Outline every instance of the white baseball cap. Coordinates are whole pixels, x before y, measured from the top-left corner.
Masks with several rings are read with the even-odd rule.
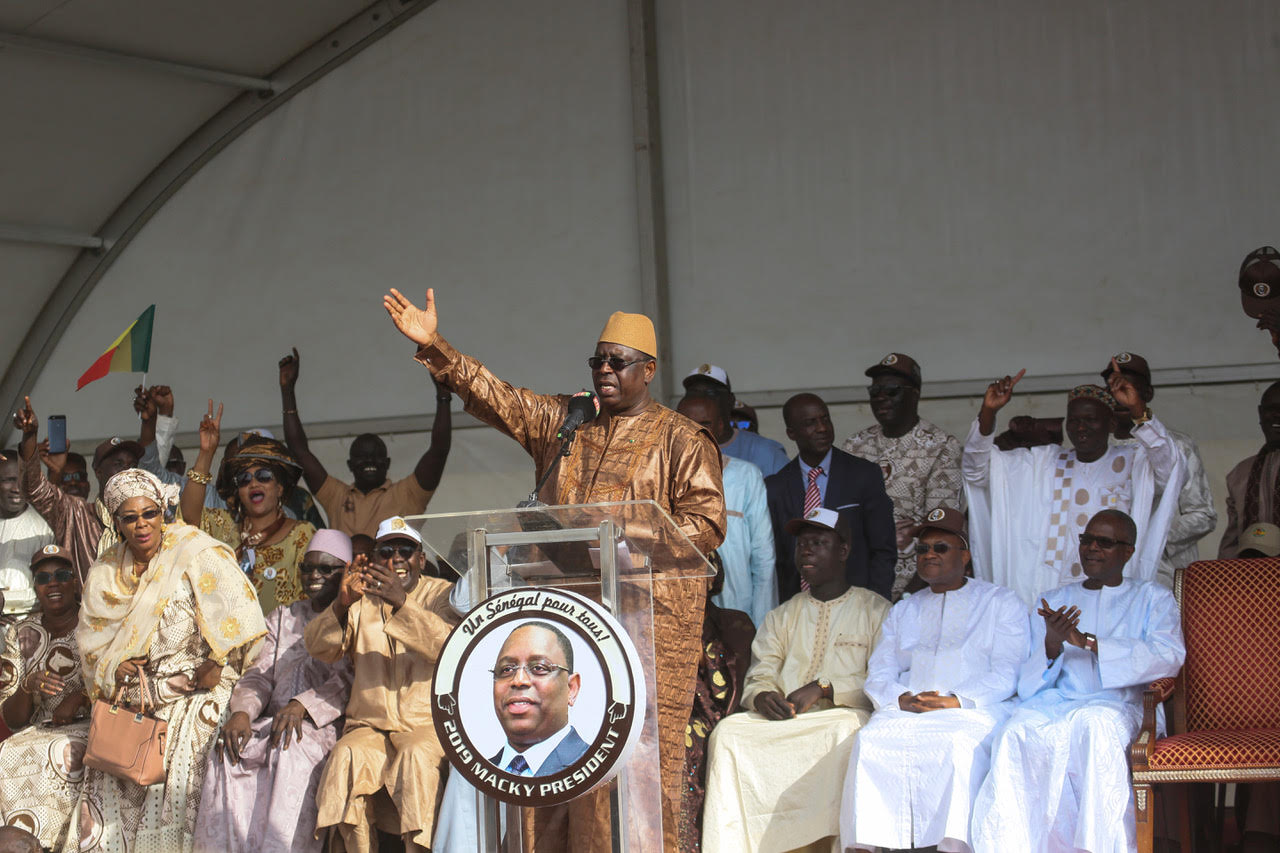
[[[423,540],[421,534],[402,517],[398,516],[393,516],[382,521],[377,530],[374,542],[381,542],[386,539],[399,538],[408,538],[422,545]]]
[[[824,528],[837,532],[843,539],[847,539],[844,529],[840,524],[840,517],[838,512],[829,508],[818,507],[805,514],[803,518],[790,519],[783,527],[787,533],[794,536],[804,527],[809,526]]]
[[[726,389],[731,387],[729,379],[725,370],[718,366],[710,364],[703,364],[685,376],[683,383],[687,388],[689,380],[696,377],[708,379],[723,385]]]

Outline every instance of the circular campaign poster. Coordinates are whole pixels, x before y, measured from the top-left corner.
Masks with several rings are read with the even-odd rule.
[[[499,801],[524,806],[544,806],[567,802],[614,778],[640,737],[646,705],[645,682],[636,648],[614,617],[598,603],[563,589],[525,587],[498,592],[472,610],[447,638],[438,660],[434,684],[434,725],[446,756],[453,768],[481,792]]]

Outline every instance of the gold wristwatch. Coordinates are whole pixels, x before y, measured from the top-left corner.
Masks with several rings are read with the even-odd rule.
[[[1140,426],[1146,423],[1152,419],[1153,415],[1150,407],[1146,406],[1139,417],[1134,420],[1134,427]]]

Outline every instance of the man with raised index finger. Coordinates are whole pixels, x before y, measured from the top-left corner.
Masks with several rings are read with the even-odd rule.
[[[569,455],[561,459],[558,433],[568,411],[569,397],[538,394],[502,381],[475,359],[459,353],[440,335],[434,292],[428,289],[425,308],[416,307],[395,289],[384,298],[384,306],[400,331],[418,346],[416,359],[462,400],[466,411],[515,439],[535,460],[535,482],[555,464],[556,468],[538,496],[550,505],[654,499],[697,548],[705,554],[722,544],[726,525],[720,456],[711,433],[651,398],[648,388],[657,371],[657,340],[652,322],[644,314],[612,313],[587,360],[601,415],[579,427]],[[704,577],[681,577],[676,567],[655,566],[652,603],[656,658],[655,664],[664,848],[678,849],[678,818],[683,786],[685,732],[693,700],[707,585]],[[526,828],[537,850],[607,851],[612,848],[608,791],[601,788],[566,806],[527,810]]]
[[[1131,576],[1144,580],[1155,580],[1187,467],[1164,426],[1153,414],[1130,379],[1113,362],[1107,388],[1084,384],[1069,391],[1063,431],[1071,446],[1053,445],[999,451],[994,446],[995,416],[1012,398],[1013,389],[1026,371],[994,381],[987,389],[979,413],[965,441],[961,469],[969,499],[971,543],[975,566],[988,579],[1014,590],[1031,607],[1041,592],[1078,581],[1084,573],[1076,545],[1091,516],[1102,509],[1117,509],[1141,520]],[[1123,406],[1133,420],[1133,443],[1117,444],[1111,441],[1116,422],[1115,411]]]

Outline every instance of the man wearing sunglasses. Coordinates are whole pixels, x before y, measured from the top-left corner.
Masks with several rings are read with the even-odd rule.
[[[841,448],[846,452],[880,465],[888,495],[893,502],[897,555],[891,600],[897,601],[917,569],[910,530],[919,524],[930,508],[942,506],[964,508],[960,471],[961,447],[959,440],[932,423],[919,417],[918,410],[922,380],[921,368],[914,358],[902,353],[890,353],[864,372],[871,380],[868,392],[872,413],[877,423],[846,439]]]
[[[31,612],[36,607],[36,597],[32,581],[30,565],[32,557],[54,542],[54,533],[44,519],[27,500],[21,484],[22,468],[17,451],[10,450],[0,453],[0,606],[4,615],[19,615]]]
[[[719,449],[710,433],[650,397],[649,386],[656,373],[658,345],[652,322],[645,315],[614,312],[606,323],[587,362],[601,409],[599,416],[579,427],[568,457],[559,457],[563,441],[558,435],[568,413],[568,395],[542,395],[504,383],[475,359],[459,353],[439,333],[434,292],[428,289],[425,308],[418,308],[395,289],[384,297],[384,306],[400,331],[418,346],[417,360],[464,401],[466,411],[517,440],[535,460],[534,483],[555,466],[538,497],[552,505],[653,499],[669,514],[695,547],[705,554],[722,544],[725,531],[725,510]],[[656,681],[665,849],[678,849],[679,808],[683,788],[685,735],[693,700],[707,585],[703,578],[662,577],[664,566],[656,566],[653,588],[653,624],[657,640]],[[567,806],[535,811],[534,820],[538,850],[567,849],[578,851],[611,850],[608,791],[590,792],[574,804],[574,813],[588,819],[566,818]],[[627,535],[644,538],[644,532],[632,527]]]
[[[1030,645],[1027,609],[1011,590],[968,576],[971,565],[964,514],[952,507],[934,507],[909,534],[913,537],[919,577],[928,587],[897,602],[882,627],[882,637],[871,656],[865,689],[876,709],[869,723],[858,731],[843,790],[840,849],[915,848],[968,849],[971,805],[985,777],[995,731],[1014,709],[1019,671]]]
[[[90,493],[90,484],[87,461],[80,453],[69,452],[61,456],[61,467],[56,467],[57,454],[48,455],[45,460],[49,479],[65,492],[83,500],[88,500]],[[45,455],[42,448],[41,455]]]
[[[351,684],[351,663],[344,659],[333,665],[309,656],[303,638],[305,627],[329,606],[336,596],[343,574],[352,557],[349,537],[339,531],[325,528],[312,535],[299,568],[304,599],[278,607],[266,616],[267,636],[257,661],[236,683],[228,703],[228,719],[210,757],[195,834],[195,849],[253,853],[256,839],[272,838],[271,849],[319,853],[324,843],[315,838],[318,771],[340,735]]]
[[[1129,574],[1143,580],[1155,580],[1186,474],[1186,463],[1169,433],[1113,358],[1106,388],[1083,384],[1068,391],[1063,432],[1071,446],[1052,445],[996,451],[993,436],[998,411],[1008,404],[1025,371],[994,381],[987,389],[963,449],[962,474],[969,499],[971,543],[982,576],[1014,590],[1031,607],[1043,591],[1079,581],[1084,575],[1076,545],[1091,516],[1104,508],[1118,509],[1142,521]],[[1124,407],[1133,421],[1133,443],[1113,443],[1117,409]]]
[[[1157,583],[1126,577],[1125,566],[1135,553],[1138,530],[1132,518],[1117,510],[1102,510],[1089,519],[1078,548],[1085,580],[1045,592],[1031,621],[1030,655],[1020,670],[1018,689],[1021,704],[996,736],[989,772],[975,801],[972,829],[976,851],[1049,850],[1136,850],[1134,809],[1127,754],[1143,718],[1143,691],[1151,682],[1178,674],[1185,657],[1179,611],[1172,593]]]
[[[321,777],[317,798],[319,832],[333,826],[348,851],[376,849],[373,799],[384,787],[396,808],[399,835],[410,853],[428,848],[433,835],[437,798],[446,764],[432,721],[432,686],[438,655],[457,618],[449,603],[450,582],[422,575],[425,560],[420,533],[399,516],[385,519],[377,530],[373,560],[357,557],[346,570],[335,602],[307,625],[304,636],[307,650],[319,660],[333,663],[347,656],[353,665],[353,681],[343,734],[334,748]]]

